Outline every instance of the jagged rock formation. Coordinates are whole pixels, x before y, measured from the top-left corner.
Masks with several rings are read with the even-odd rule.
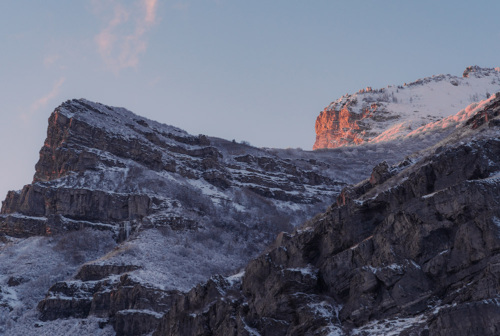
[[[432,148],[420,159],[411,159],[391,167],[384,162],[375,168],[371,178],[344,190],[332,207],[292,234],[280,233],[273,247],[248,264],[243,274],[230,278],[215,277],[176,299],[154,335],[400,335],[500,335],[500,182],[499,97],[488,101],[482,112],[470,118],[466,125]]]
[[[328,148],[334,148],[347,145],[390,140],[407,135],[423,125],[437,121],[454,114],[469,104],[489,97],[491,93],[500,91],[500,68],[481,68],[477,66],[470,66],[464,72],[462,77],[447,75],[441,75],[420,79],[412,83],[384,88],[376,90],[369,87],[354,94],[348,94],[333,102],[320,113],[315,123],[316,139],[313,149]]]
[[[46,287],[47,295],[38,305],[41,320],[48,321],[64,318],[102,318],[101,324],[111,324],[118,334],[133,335],[153,331],[179,290],[186,290],[217,272],[227,272],[241,266],[271,241],[277,232],[288,229],[324,208],[348,181],[334,178],[338,159],[323,153],[262,149],[202,135],[192,136],[181,130],[140,117],[129,111],[80,99],[65,102],[50,115],[46,141],[41,150],[33,182],[19,191],[10,191],[2,205],[0,217],[0,235],[7,245],[17,243],[16,239],[42,236],[62,241],[65,235],[76,230],[95,229],[112,234],[119,245],[100,258],[84,265],[76,275],[61,270],[64,275],[50,276],[56,283]],[[19,302],[13,280],[0,278],[0,306],[12,311]],[[78,244],[67,259],[74,268],[74,262],[85,261],[85,249],[93,243],[84,236],[73,238]],[[366,161],[357,163],[361,170],[366,169]],[[22,288],[30,286],[28,279]],[[59,242],[54,248],[59,251]]]
[[[56,233],[62,230],[87,226],[116,230],[120,240],[140,225],[169,225],[176,228],[196,228],[197,215],[189,216],[179,212],[176,204],[183,196],[186,204],[191,195],[179,195],[181,188],[197,194],[199,187],[219,198],[219,202],[231,203],[234,189],[244,189],[250,191],[247,195],[261,196],[275,203],[271,206],[294,207],[298,203],[301,211],[313,204],[322,202],[343,185],[321,172],[329,163],[308,161],[308,170],[301,169],[297,164],[250,147],[204,136],[192,136],[174,127],[163,125],[137,116],[126,110],[93,103],[85,100],[72,100],[59,106],[50,117],[46,141],[40,152],[40,159],[37,164],[33,184],[25,186],[22,191],[10,191],[2,206],[1,232],[13,236],[37,235],[47,233]],[[178,181],[170,182],[166,175],[175,175]]]
[[[138,268],[128,265],[122,267],[112,266],[105,266],[85,265],[77,275],[75,281],[64,281],[56,283],[50,288],[47,297],[38,304],[41,320],[45,321],[70,317],[86,318],[90,315],[105,319],[104,324],[112,323],[117,335],[140,335],[154,331],[157,327],[164,312],[170,309],[173,299],[181,293],[175,290],[167,291],[136,282],[130,278],[126,272]]]

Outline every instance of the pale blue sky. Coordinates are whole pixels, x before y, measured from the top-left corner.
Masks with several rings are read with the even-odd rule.
[[[8,189],[18,189],[31,181],[38,155],[46,134],[47,120],[52,110],[64,100],[81,97],[111,105],[125,107],[138,114],[182,128],[193,134],[201,133],[228,139],[245,140],[258,147],[299,147],[310,149],[315,140],[314,121],[319,112],[332,101],[346,93],[352,93],[366,86],[379,87],[407,82],[440,73],[460,75],[466,66],[475,64],[486,67],[499,67],[500,43],[500,1],[384,1],[380,1],[210,0],[199,1],[135,0],[124,1],[98,0],[57,1],[53,0],[21,0],[0,2],[0,117],[0,156],[0,199]]]

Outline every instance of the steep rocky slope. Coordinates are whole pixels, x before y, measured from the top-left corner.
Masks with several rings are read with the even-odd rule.
[[[385,141],[402,137],[419,132],[419,128],[455,114],[461,109],[472,103],[489,98],[490,94],[500,91],[500,68],[481,68],[477,66],[471,66],[465,70],[462,77],[447,75],[441,75],[420,79],[411,83],[379,89],[373,89],[369,87],[353,94],[348,94],[333,102],[320,113],[316,120],[315,128],[316,132],[316,139],[313,149],[328,148],[334,148],[346,145]],[[457,121],[448,119],[448,123],[439,125],[445,128],[456,125]]]
[[[326,208],[347,183],[352,183],[368,173],[372,165],[384,158],[394,163],[414,151],[401,143],[389,150],[384,146],[311,152],[292,149],[262,149],[202,135],[194,136],[179,129],[140,117],[127,110],[79,99],[65,102],[50,115],[46,142],[41,150],[33,182],[21,190],[9,192],[2,206],[0,217],[0,264],[3,273],[0,277],[0,330],[7,330],[11,334],[54,334],[55,330],[62,330],[66,319],[74,319],[81,328],[70,333],[84,333],[89,322],[107,332],[111,326],[120,334],[146,333],[154,329],[180,291],[186,291],[217,273],[228,274],[241,267],[271,242],[279,231],[287,231]]]
[[[500,335],[500,129],[500,98],[494,97],[461,127],[440,143],[423,152],[420,158],[409,159],[393,167],[383,162],[375,167],[370,178],[342,191],[334,205],[292,234],[281,233],[271,248],[249,263],[243,272],[233,277],[215,277],[174,300],[172,308],[162,319],[161,325],[153,335],[454,335]]]
[[[244,211],[250,207],[245,195],[233,204],[234,189],[251,191],[249,198],[261,196],[271,207],[293,213],[297,205],[302,210],[313,204],[322,202],[339,189],[340,183],[321,173],[326,163],[307,163],[309,169],[302,169],[291,161],[267,154],[265,151],[204,136],[192,136],[178,129],[141,118],[124,109],[115,108],[82,100],[72,100],[58,107],[50,117],[47,139],[40,153],[33,184],[25,186],[21,192],[10,192],[2,207],[2,214],[12,214],[1,230],[10,235],[41,234],[45,231],[53,232],[63,228],[92,225],[116,229],[123,240],[129,230],[133,230],[139,225],[170,225],[174,227],[188,227],[204,215],[203,204],[197,204],[190,192],[212,196],[206,203],[214,202]],[[176,208],[190,208],[193,216],[187,216],[184,210],[180,216]],[[29,224],[26,219],[18,216],[30,216]]]

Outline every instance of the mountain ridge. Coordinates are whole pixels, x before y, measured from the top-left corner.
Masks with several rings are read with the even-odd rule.
[[[322,210],[349,180],[335,178],[342,153],[332,157],[328,154],[302,151],[261,149],[204,135],[193,136],[177,128],[148,120],[122,108],[116,108],[82,99],[66,101],[55,109],[49,118],[46,141],[42,147],[32,183],[17,191],[10,191],[2,205],[0,220],[1,248],[20,258],[20,262],[13,266],[6,252],[1,254],[5,277],[0,277],[0,307],[5,307],[9,320],[25,318],[31,321],[37,308],[47,328],[62,322],[50,322],[65,319],[90,319],[98,317],[117,330],[136,328],[125,321],[142,321],[141,332],[152,331],[159,322],[161,315],[178,291],[186,291],[215,273],[228,273],[241,266],[270,242],[279,231],[286,230]],[[45,266],[34,274],[21,256],[31,250],[42,250],[50,258],[39,262]],[[354,168],[362,172],[366,170],[366,161],[361,160]],[[31,291],[38,302],[23,300]],[[92,243],[97,236],[103,244]],[[155,301],[155,293],[164,299]]]
[[[42,147],[32,183],[20,190],[9,192],[0,212],[0,330],[13,334],[61,335],[70,333],[116,335],[293,335],[297,334],[326,335],[465,335],[474,332],[471,325],[485,335],[494,335],[500,328],[498,317],[499,240],[498,231],[499,206],[498,197],[500,95],[493,93],[486,99],[443,119],[433,120],[417,132],[392,140],[315,151],[263,149],[203,135],[195,136],[177,128],[140,117],[127,110],[81,99],[64,102],[50,115],[46,141]],[[471,68],[467,75],[489,77],[479,68]]]
[[[369,87],[352,94],[347,94],[327,106],[318,116],[315,123],[316,139],[313,149],[328,148],[372,142],[387,141],[405,137],[411,134],[415,135],[419,129],[430,123],[435,123],[464,109],[470,104],[489,98],[491,94],[500,91],[500,68],[483,68],[476,66],[466,67],[462,77],[447,75],[438,75],[417,80],[407,84],[376,89]]]

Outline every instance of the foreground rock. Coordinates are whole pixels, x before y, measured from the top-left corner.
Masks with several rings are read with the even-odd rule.
[[[248,264],[240,283],[215,278],[175,300],[173,307],[164,317],[154,335],[387,335],[500,335],[500,146],[496,118],[500,111],[500,99],[494,99],[485,109],[483,114],[470,120],[469,126],[456,132],[439,147],[433,149],[422,159],[391,167],[383,164],[375,169],[371,178],[343,191],[335,205],[293,234],[280,234],[274,247]]]
[[[176,291],[166,291],[144,285],[131,280],[127,274],[123,274],[125,270],[134,270],[132,266],[110,269],[106,266],[97,268],[94,264],[91,279],[83,279],[84,281],[68,281],[57,283],[50,288],[46,298],[39,303],[40,319],[44,321],[71,317],[86,318],[90,315],[104,319],[105,323],[110,323],[115,330],[117,335],[139,335],[151,332],[156,329],[164,312],[170,309],[173,298],[180,294]],[[86,271],[84,266],[78,275]],[[109,271],[118,276],[109,276]]]

